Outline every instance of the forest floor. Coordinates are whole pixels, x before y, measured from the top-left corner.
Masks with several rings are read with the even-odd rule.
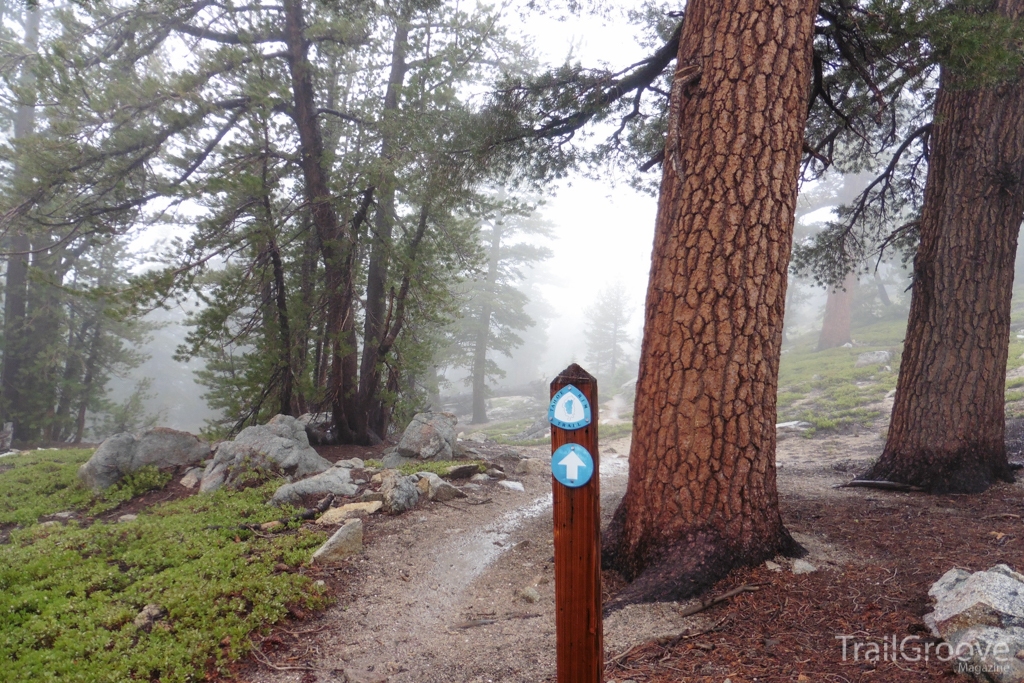
[[[747,584],[758,588],[690,617],[679,615],[692,602],[631,605],[604,618],[605,681],[731,683],[814,681],[899,683],[956,679],[955,664],[935,659],[911,661],[915,647],[935,646],[921,620],[929,608],[928,589],[945,571],[958,566],[976,572],[1004,562],[1020,570],[1024,559],[1024,482],[999,485],[979,496],[942,496],[832,488],[851,479],[882,451],[881,424],[863,428],[852,425],[842,434],[780,435],[777,459],[781,508],[787,526],[807,550],[814,572],[794,575],[789,559],[777,558],[778,570],[762,566],[732,572],[708,592],[710,597]],[[519,683],[555,680],[555,645],[552,528],[549,475],[520,475],[525,494],[487,485],[467,499],[446,504],[428,503],[401,516],[366,519],[365,554],[336,569],[315,572],[329,584],[338,601],[325,611],[288,622],[253,642],[258,652],[235,667],[235,679],[249,683],[434,683]],[[600,464],[603,517],[606,523],[625,490],[629,437],[604,441]],[[508,465],[520,457],[548,459],[548,446],[514,447],[490,444],[481,447],[483,457]],[[863,647],[854,658],[854,643],[879,643],[911,637],[906,657],[867,662]],[[605,598],[622,585],[615,575],[605,574]]]

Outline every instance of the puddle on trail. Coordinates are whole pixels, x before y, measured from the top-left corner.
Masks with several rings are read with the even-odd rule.
[[[447,541],[431,572],[430,583],[437,586],[436,592],[455,598],[502,554],[509,549],[509,537],[523,524],[551,509],[553,496],[549,493],[524,506],[509,511],[482,529],[465,532]]]

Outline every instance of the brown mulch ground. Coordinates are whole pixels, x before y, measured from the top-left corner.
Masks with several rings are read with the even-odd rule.
[[[896,661],[866,661],[863,648],[854,662],[853,642],[881,643],[883,639],[915,637],[909,646],[924,649],[932,640],[920,617],[929,610],[927,591],[938,576],[954,566],[977,572],[1003,562],[1019,569],[1024,561],[1024,486],[1000,485],[979,496],[934,496],[868,491],[831,500],[782,500],[784,515],[789,529],[815,535],[851,560],[833,570],[828,568],[806,575],[770,571],[763,567],[733,572],[708,594],[715,595],[744,584],[761,584],[758,592],[745,593],[705,613],[719,626],[711,632],[682,637],[677,643],[645,643],[606,667],[606,681],[721,683],[728,677],[732,683],[788,683],[793,681],[878,682],[891,683],[956,680],[952,664],[936,660],[915,662],[896,657]],[[853,636],[844,662],[840,635]]]

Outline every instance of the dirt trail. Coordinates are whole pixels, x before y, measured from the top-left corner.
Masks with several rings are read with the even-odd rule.
[[[241,677],[254,683],[333,681],[357,683],[536,683],[553,675],[555,663],[553,560],[550,476],[540,474],[511,476],[525,485],[525,494],[489,484],[472,493],[477,505],[458,500],[448,505],[430,503],[405,515],[370,519],[367,527],[364,554],[347,567],[348,594],[339,596],[338,603],[319,616],[302,622],[300,646],[267,657],[274,666],[300,668],[275,670],[265,664]],[[848,479],[881,451],[882,441],[877,431],[812,441],[795,435],[780,438],[778,453],[780,491],[784,498],[826,498],[848,494],[830,487]],[[704,615],[681,618],[678,613],[687,603],[631,606],[605,619],[605,652],[609,657],[650,639],[710,625]],[[607,521],[626,488],[628,437],[604,444],[601,464],[602,514]],[[799,539],[811,552],[811,562],[833,565],[844,560],[833,549],[811,535],[801,534]],[[548,461],[548,447],[516,448],[522,456]],[[521,594],[528,587],[536,590],[528,599]]]

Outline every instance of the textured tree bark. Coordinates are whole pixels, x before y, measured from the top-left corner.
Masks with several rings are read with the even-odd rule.
[[[774,456],[777,379],[787,275],[811,71],[812,39],[817,2],[801,0],[692,0],[687,4],[670,103],[670,120],[646,308],[627,491],[606,534],[604,564],[632,582],[611,605],[686,597],[704,589],[735,566],[755,564],[780,552],[799,553],[779,514]]]
[[[915,260],[911,307],[888,439],[882,457],[864,478],[899,482],[921,487],[934,493],[970,493],[983,491],[996,481],[1013,481],[1005,450],[1004,389],[1009,340],[1010,308],[1018,234],[1024,212],[1024,75],[995,87],[965,88],[947,71],[943,72],[936,101],[931,153],[920,226],[921,241]],[[996,10],[1014,19],[1024,15],[1024,0],[1000,0]]]
[[[851,332],[851,317],[854,287],[858,284],[856,274],[849,273],[840,288],[828,291],[822,327],[817,347],[818,351],[839,347],[852,341]]]

